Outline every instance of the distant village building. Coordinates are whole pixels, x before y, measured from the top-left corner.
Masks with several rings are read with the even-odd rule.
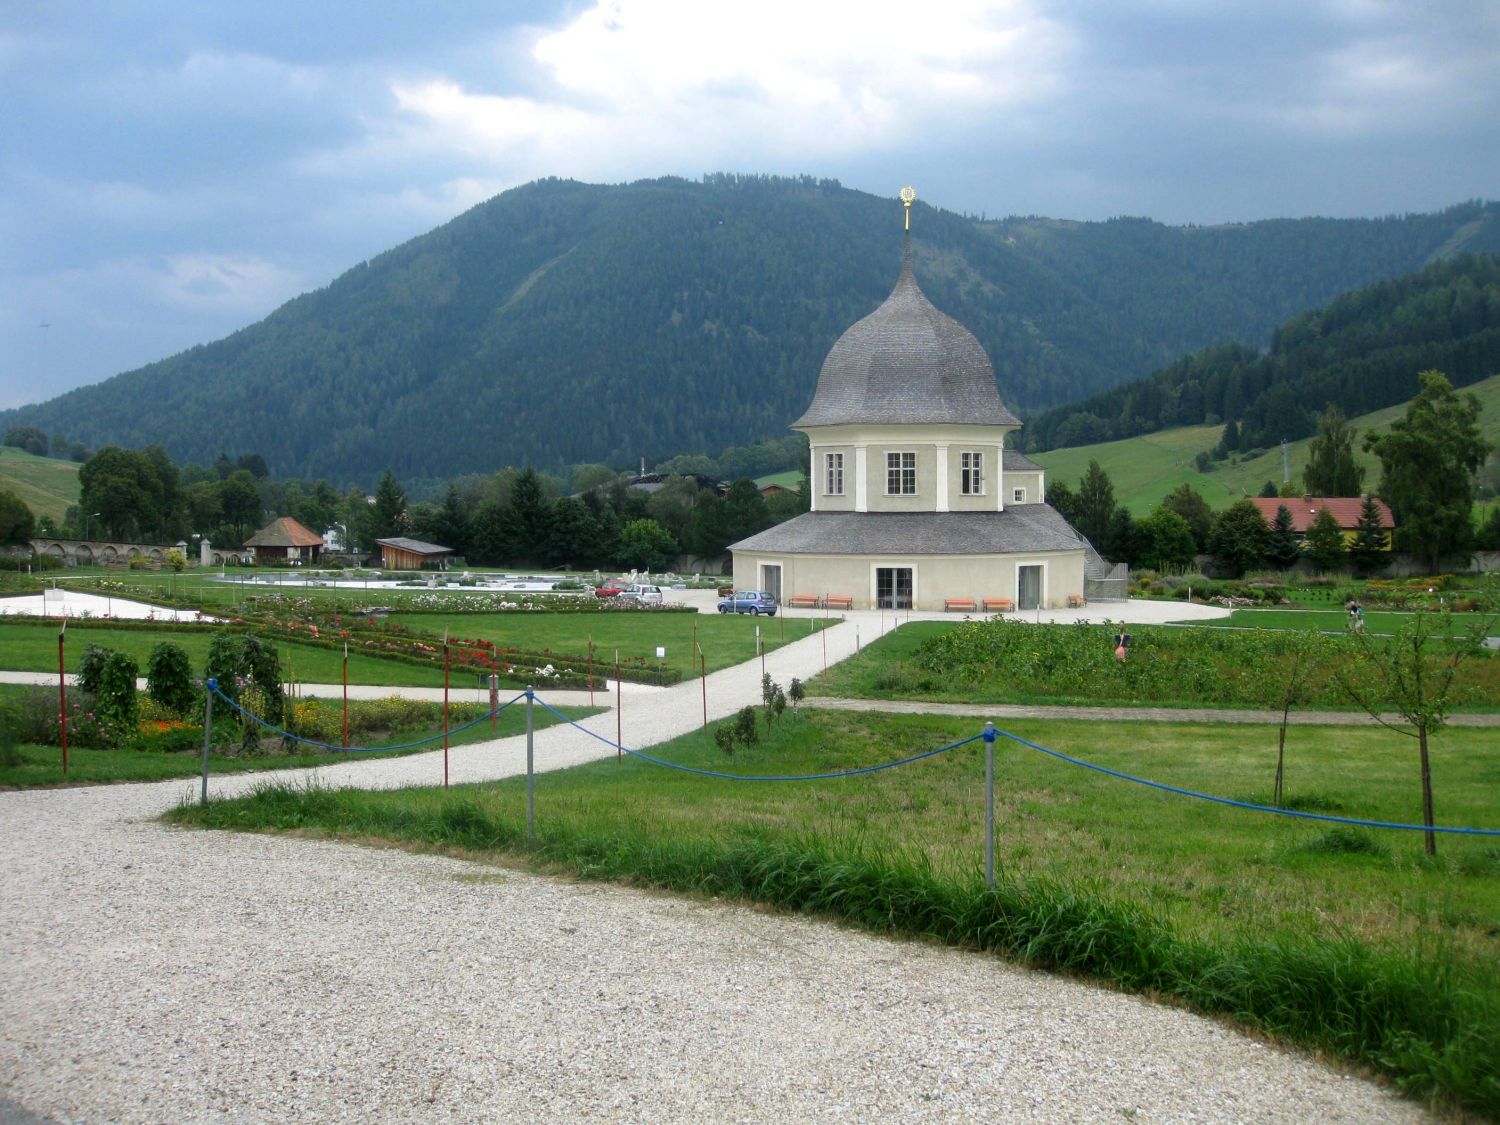
[[[731,546],[735,586],[774,592],[784,602],[915,609],[1025,609],[1083,604],[1087,541],[1046,501],[1045,473],[1040,466],[1003,446],[1006,436],[1022,424],[1000,401],[990,360],[972,333],[933,306],[915,281],[908,233],[901,275],[885,303],[844,332],[823,363],[812,405],[791,427],[807,434],[811,448],[810,511]],[[902,200],[909,210],[912,194],[903,188]]]
[[[1273,527],[1279,508],[1286,507],[1292,518],[1292,529],[1299,543],[1303,541],[1320,513],[1325,510],[1333,516],[1343,534],[1347,546],[1356,539],[1364,502],[1363,498],[1302,496],[1290,498],[1251,498],[1251,502],[1258,508],[1269,526]],[[1382,499],[1374,498],[1384,536],[1384,549],[1391,550],[1391,533],[1395,526],[1393,515],[1387,504]]]
[[[244,542],[243,547],[253,552],[255,564],[284,563],[316,563],[324,544],[322,537],[308,529],[293,517],[278,517]]]
[[[398,570],[445,569],[449,558],[453,555],[454,549],[403,537],[376,540],[381,552],[383,568]]]

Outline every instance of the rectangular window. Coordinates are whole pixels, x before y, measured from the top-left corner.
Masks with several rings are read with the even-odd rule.
[[[983,454],[979,452],[963,451],[960,455],[961,479],[961,494],[975,496],[984,495]]]
[[[916,491],[916,454],[912,452],[887,453],[887,495],[914,495]]]
[[[1022,488],[1015,488],[1013,491],[1013,503],[1018,504],[1026,504],[1026,489]]]
[[[843,495],[844,491],[843,471],[844,457],[843,453],[825,453],[825,466],[826,470],[825,487],[825,494],[835,496]]]

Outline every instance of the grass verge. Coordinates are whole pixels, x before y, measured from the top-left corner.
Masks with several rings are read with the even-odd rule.
[[[451,790],[339,791],[269,783],[251,797],[176,811],[176,820],[221,828],[313,831],[497,858],[587,877],[743,899],[838,919],[880,932],[932,939],[1165,997],[1372,1068],[1411,1093],[1500,1117],[1500,860],[1494,840],[1444,837],[1437,860],[1422,858],[1420,837],[1285,820],[1142,790],[1013,746],[1001,752],[999,886],[986,889],[978,870],[983,844],[982,751],[972,744],[902,770],[809,785],[737,784],[664,770],[639,760],[607,761],[538,779],[538,837],[526,840],[523,780]],[[1127,741],[1101,723],[1017,724],[1016,733],[1062,751],[1183,787],[1263,801],[1270,786],[1275,732],[1177,724],[1132,728]],[[679,764],[749,774],[826,772],[886,761],[972,736],[975,724],[935,717],[818,712],[785,718],[730,760],[700,731],[652,751]],[[1313,728],[1298,732],[1288,750],[1294,803],[1354,817],[1411,820],[1416,800],[1415,768],[1404,739],[1377,731]],[[1493,824],[1500,765],[1484,732],[1445,732],[1437,800],[1445,823]]]

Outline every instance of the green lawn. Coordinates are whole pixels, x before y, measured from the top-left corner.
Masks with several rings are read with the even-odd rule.
[[[492,640],[497,646],[536,652],[546,648],[565,655],[586,656],[591,637],[599,665],[612,664],[617,648],[623,661],[638,657],[653,665],[657,663],[656,648],[667,649],[661,664],[691,678],[698,670],[692,654],[694,642],[701,648],[709,673],[755,658],[757,626],[767,653],[824,626],[823,619],[793,619],[734,615],[612,611],[600,613],[511,612],[495,614],[393,614],[390,620],[440,638],[446,628],[452,638]]]
[[[1129,627],[1133,642],[1125,662],[1113,657],[1115,628],[1101,625],[1041,626],[1007,619],[995,621],[913,622],[900,627],[807,683],[808,693],[819,696],[1013,704],[1278,708],[1290,665],[1283,629],[1150,626]],[[1341,614],[1337,637],[1320,639],[1301,678],[1300,709],[1357,710],[1334,674],[1355,654],[1343,637]],[[1490,711],[1500,699],[1500,654],[1481,652],[1462,662],[1455,680],[1453,710]],[[1317,620],[1314,611],[1284,611],[1291,630]],[[1245,611],[1270,615],[1249,620],[1264,625],[1282,611]]]
[[[75,627],[66,630],[65,669],[76,674],[85,647],[91,643],[133,656],[145,676],[150,650],[165,640],[185,649],[194,668],[202,669],[206,664],[209,645],[216,632],[212,626],[190,625],[168,630],[136,630],[95,627]],[[55,625],[20,624],[0,619],[0,664],[5,670],[55,672],[58,658],[58,631]],[[442,671],[366,656],[351,647],[349,659],[349,682],[377,686],[442,686]],[[283,678],[306,683],[341,683],[343,652],[276,640]]]
[[[538,840],[525,840],[524,782],[513,780],[459,790],[345,791],[275,789],[175,816],[212,826],[323,831],[356,839],[382,838],[649,885],[767,901],[868,927],[1001,951],[1043,967],[1065,968],[1238,1019],[1298,1043],[1369,1064],[1411,1085],[1490,1114],[1500,1110],[1500,977],[1500,847],[1493,838],[1444,836],[1435,859],[1423,857],[1421,835],[1292,820],[1145,789],[1002,740],[997,758],[998,890],[987,894],[980,880],[984,822],[983,751],[977,743],[897,769],[828,781],[761,783],[689,775],[627,757],[542,776],[537,783]],[[1047,747],[1153,780],[1251,802],[1264,802],[1271,790],[1275,729],[1185,724],[1112,727],[1097,722],[1015,723],[1013,732]],[[745,775],[825,773],[878,764],[947,745],[978,733],[973,719],[811,711],[782,718],[768,739],[727,758],[702,731],[653,749],[653,755],[684,765]],[[1417,772],[1410,741],[1381,729],[1297,728],[1288,746],[1288,797],[1295,807],[1349,817],[1408,822],[1421,819]],[[1500,760],[1491,732],[1452,730],[1437,739],[1436,798],[1439,822],[1500,827]]]

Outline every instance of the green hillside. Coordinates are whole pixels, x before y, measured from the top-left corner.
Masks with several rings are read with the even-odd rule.
[[[1280,446],[1247,460],[1232,459],[1208,473],[1199,473],[1194,466],[1195,455],[1217,444],[1223,427],[1193,425],[1122,440],[1028,455],[1049,470],[1049,478],[1076,486],[1091,459],[1097,460],[1111,477],[1117,500],[1138,517],[1148,515],[1165,496],[1185,481],[1202,494],[1216,510],[1243,496],[1256,496],[1268,479],[1279,485],[1283,478]],[[1486,440],[1500,449],[1500,376],[1494,376],[1463,389],[1476,395],[1482,404],[1481,427]],[[1360,436],[1372,428],[1383,428],[1405,411],[1406,403],[1359,416],[1351,421]],[[1302,439],[1288,444],[1288,459],[1292,481],[1300,481],[1310,439]],[[1366,468],[1366,487],[1377,488],[1380,474],[1378,461],[1362,450],[1356,440],[1356,456]]]
[[[1347,416],[1361,415],[1404,401],[1411,392],[1413,373],[1425,369],[1443,370],[1455,387],[1464,387],[1500,371],[1500,254],[1468,255],[1435,263],[1419,271],[1342,295],[1324,307],[1304,312],[1277,329],[1265,353],[1241,343],[1221,344],[1185,357],[1146,378],[1029,419],[1026,445],[1037,451],[1142,435],[1175,426],[1234,421],[1237,428],[1228,449],[1252,449],[1315,433],[1318,413],[1333,403]]]
[[[812,177],[713,176],[605,186],[549,179],[507,191],[419,238],[386,252],[229,337],[43,403],[0,414],[0,429],[29,424],[93,447],[163,445],[176,462],[211,463],[220,451],[261,453],[276,476],[324,477],[337,486],[370,485],[387,466],[403,479],[448,477],[530,463],[545,471],[590,462],[626,465],[781,436],[812,398],[820,365],[838,335],[885,299],[900,272],[900,204]],[[1022,417],[1139,379],[1187,354],[1229,339],[1264,348],[1277,328],[1308,308],[1452,254],[1500,252],[1500,204],[1468,203],[1438,213],[1367,220],[1302,219],[1178,228],[1133,218],[1087,223],[1028,217],[990,223],[917,203],[912,220],[913,257],[921,283],[934,304],[970,328],[992,358],[1002,399]]]
[[[74,462],[35,456],[10,446],[0,446],[0,489],[14,492],[38,517],[47,515],[60,524],[68,507],[78,502],[80,490],[78,473],[80,466]]]

